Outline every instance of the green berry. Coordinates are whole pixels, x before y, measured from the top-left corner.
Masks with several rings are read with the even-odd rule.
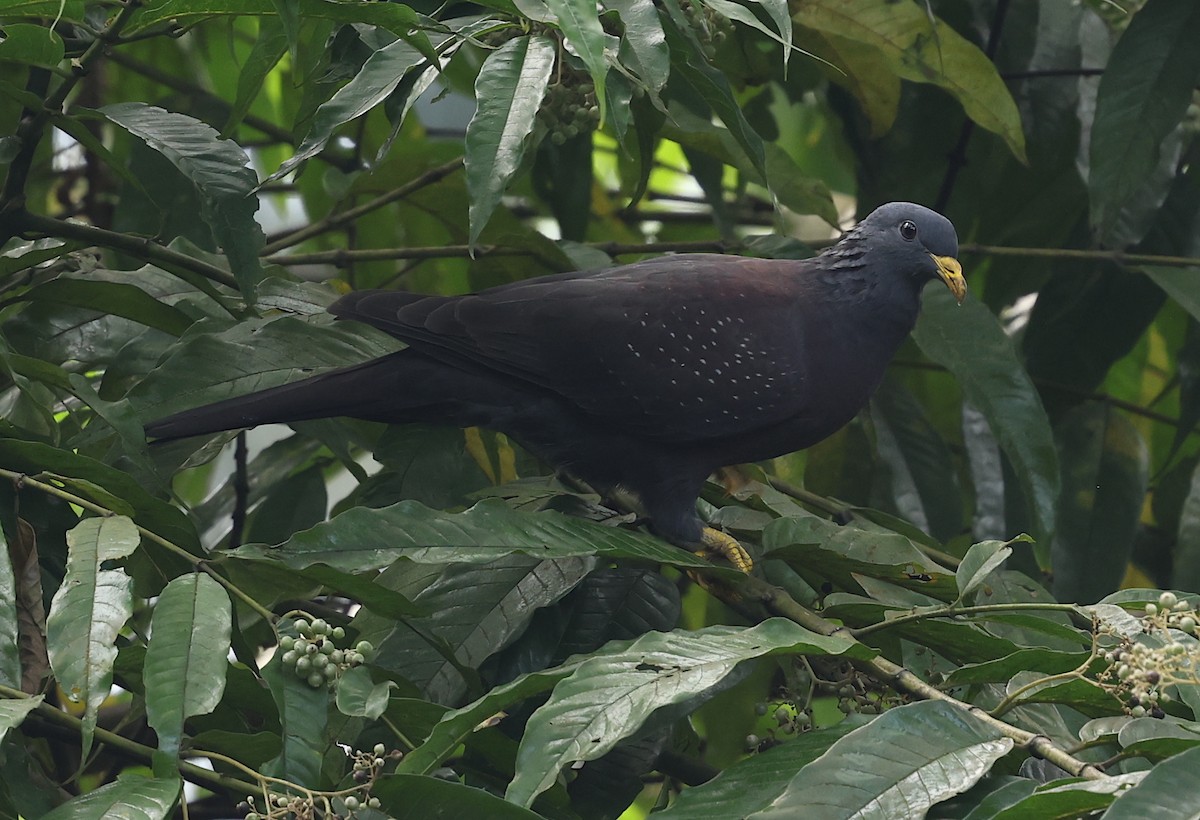
[[[386,747],[381,743],[377,743],[373,748],[373,752],[377,757],[384,755],[386,751]]]
[[[307,682],[312,688],[317,688],[325,684],[326,682],[325,676],[319,672],[314,672],[307,677]]]

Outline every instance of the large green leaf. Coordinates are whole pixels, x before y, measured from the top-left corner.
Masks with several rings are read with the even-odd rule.
[[[358,74],[317,109],[307,134],[296,151],[269,179],[278,179],[295,169],[298,165],[320,152],[332,137],[338,127],[363,115],[387,99],[411,71],[428,63],[428,55],[402,39],[373,52]]]
[[[1080,407],[1064,418],[1057,429],[1060,461],[1063,473],[1062,490],[1057,513],[1057,526],[1052,543],[1052,560],[1055,596],[1060,600],[1091,604],[1119,587],[1133,549],[1148,483],[1149,453],[1137,429],[1121,412],[1106,404],[1094,403]]]
[[[1200,39],[1200,6],[1190,0],[1148,0],[1133,18],[1116,45],[1101,80],[1091,132],[1089,186],[1092,224],[1103,238],[1110,235],[1125,204],[1140,191],[1160,161],[1161,148],[1184,117],[1200,75],[1200,50],[1194,47]]]
[[[606,76],[610,66],[605,53],[607,41],[614,38],[604,32],[597,13],[597,4],[592,0],[545,0],[547,6],[554,16],[567,44],[582,60],[591,77],[600,113],[600,121],[604,122],[607,115]]]
[[[709,562],[647,534],[615,528],[554,512],[532,514],[513,510],[498,499],[487,499],[460,513],[444,513],[408,500],[382,509],[353,508],[276,546],[247,545],[228,553],[232,558],[273,559],[298,569],[322,562],[345,572],[361,572],[384,568],[402,557],[421,563],[467,562],[485,563],[515,552],[537,558],[557,558],[593,555],[628,558],[687,567],[714,567]]]
[[[1018,359],[1012,343],[992,313],[981,302],[971,299],[957,306],[948,291],[936,287],[925,294],[924,309],[914,334],[917,343],[929,358],[947,368],[957,379],[966,400],[983,414],[1002,450],[1013,465],[1035,521],[1035,537],[1041,545],[1048,545],[1048,538],[1053,533],[1059,484],[1059,472],[1051,428],[1036,389]]]
[[[182,781],[177,778],[169,779],[152,779],[137,775],[123,775],[117,780],[69,801],[43,817],[43,820],[157,820],[165,820],[171,816],[181,792]]]
[[[715,818],[749,817],[766,808],[785,790],[796,773],[825,753],[834,742],[865,723],[867,718],[852,714],[836,725],[801,734],[761,753],[750,756],[725,770],[714,779],[697,787],[684,790],[670,807],[656,815],[664,820],[711,820]]]
[[[6,535],[0,527],[0,684],[17,689],[21,688],[22,673],[19,646],[18,600],[24,596],[18,591],[16,574],[13,563],[13,553],[19,554],[19,549],[10,550]]]
[[[121,569],[100,569],[104,562],[124,558],[137,548],[140,538],[133,521],[123,516],[86,519],[68,533],[67,540],[69,550],[64,580],[52,601],[46,625],[49,659],[60,686],[71,701],[84,703],[84,754],[90,747],[99,708],[109,695],[117,649],[115,643],[119,632],[133,612],[132,581]]]
[[[536,609],[553,604],[577,586],[596,564],[591,558],[530,559],[523,556],[508,556],[484,565],[456,564],[447,567],[414,598],[414,602],[430,611],[430,615],[399,623],[379,647],[375,665],[397,672],[435,702],[454,706],[474,685],[469,670],[476,670],[487,658],[504,648],[526,628]]]
[[[379,796],[388,817],[398,820],[426,820],[437,817],[474,817],[492,820],[537,820],[543,816],[524,808],[516,806],[482,789],[433,777],[405,774],[383,776],[372,788],[372,794]]]
[[[1014,742],[960,707],[937,701],[925,701],[894,708],[835,742],[825,754],[799,771],[784,791],[768,807],[747,817],[761,820],[802,816],[816,820],[851,817],[874,818],[921,817],[935,804],[966,790],[988,772],[992,764],[1011,750]]]
[[[790,621],[775,618],[746,629],[730,627],[714,627],[694,632],[649,633],[616,652],[598,652],[583,662],[568,678],[556,686],[550,700],[531,715],[518,752],[516,774],[505,795],[508,800],[528,807],[537,795],[551,786],[561,770],[572,763],[598,759],[623,739],[632,735],[658,710],[683,703],[716,687],[743,661],[775,654],[810,654],[867,658],[872,652],[865,646],[843,639],[817,635]]]
[[[198,572],[176,578],[163,590],[154,609],[143,674],[145,687],[147,721],[157,734],[160,750],[173,755],[179,751],[184,720],[192,716],[211,712],[223,695],[232,624],[229,598],[224,589],[208,575]]]
[[[477,109],[467,128],[465,140],[465,164],[468,190],[470,194],[470,244],[475,244],[504,192],[522,164],[538,110],[548,85],[556,57],[555,42],[546,36],[537,35],[510,40],[487,57],[476,80],[475,91]]]
[[[255,191],[258,181],[243,150],[231,141],[222,139],[214,129],[193,117],[137,102],[108,105],[102,111],[108,119],[140,139],[172,163],[195,188],[201,204],[200,218],[207,224],[222,247],[243,294],[252,299],[255,286],[264,274],[258,256],[265,242],[262,229],[254,218],[259,204]]]
[[[797,24],[851,40],[880,52],[893,72],[904,79],[938,85],[954,95],[972,120],[1003,138],[1013,154],[1024,162],[1025,140],[1017,107],[996,69],[983,52],[917,3],[903,0],[809,0],[797,6],[794,18]]]
[[[399,345],[384,334],[357,323],[335,323],[327,314],[303,319],[292,317],[254,319],[214,332],[195,331],[186,335],[173,346],[160,366],[130,391],[129,398],[144,419],[149,420],[172,412],[271,387],[340,366],[355,364],[393,352]]]

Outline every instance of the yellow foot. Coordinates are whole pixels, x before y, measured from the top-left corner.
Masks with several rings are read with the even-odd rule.
[[[702,532],[702,548],[694,553],[708,559],[715,555],[725,558],[736,568],[744,573],[749,574],[753,567],[753,561],[747,551],[732,536],[714,529],[706,527]]]

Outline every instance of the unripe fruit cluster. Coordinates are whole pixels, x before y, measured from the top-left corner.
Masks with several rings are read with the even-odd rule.
[[[1179,631],[1191,636],[1196,636],[1198,615],[1189,602],[1166,590],[1157,600],[1144,606],[1143,630],[1156,640],[1139,641],[1123,637],[1120,644],[1103,652],[1101,657],[1109,666],[1100,676],[1099,683],[1124,700],[1126,712],[1134,717],[1165,717],[1163,706],[1171,701],[1171,694],[1164,688],[1170,684],[1200,683],[1197,677],[1197,659],[1194,641],[1186,642],[1180,640]]]
[[[350,649],[339,648],[337,642],[345,639],[345,630],[341,627],[332,627],[321,618],[310,620],[301,616],[292,624],[299,636],[283,635],[278,642],[283,653],[281,659],[283,665],[314,688],[333,685],[341,671],[363,665],[375,648],[367,641],[359,641]],[[281,624],[281,629],[287,629],[287,624]]]
[[[566,69],[558,81],[548,87],[537,115],[548,131],[550,142],[560,146],[568,140],[595,129],[599,122],[599,111],[594,87],[587,75],[572,69]]]

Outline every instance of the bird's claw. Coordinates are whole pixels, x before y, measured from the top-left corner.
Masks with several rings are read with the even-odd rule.
[[[753,561],[749,554],[736,539],[729,535],[720,531],[707,527],[702,530],[701,544],[702,548],[694,553],[709,560],[714,555],[724,558],[741,572],[749,574],[753,567]]]

